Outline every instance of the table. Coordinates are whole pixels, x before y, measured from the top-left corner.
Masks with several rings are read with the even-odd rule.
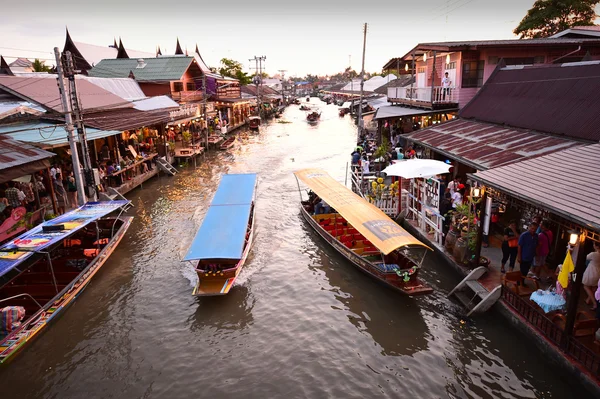
[[[553,292],[547,291],[537,290],[530,295],[530,300],[534,302],[538,305],[547,313],[558,310],[564,309],[566,305],[566,301],[562,296],[557,294]]]

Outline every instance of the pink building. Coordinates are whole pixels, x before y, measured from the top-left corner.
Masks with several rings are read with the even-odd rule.
[[[468,103],[487,80],[502,59],[507,66],[516,66],[547,64],[558,64],[588,60],[600,60],[600,40],[598,27],[587,27],[594,28],[579,31],[575,34],[569,30],[560,33],[550,38],[538,39],[471,41],[428,43],[420,43],[402,57],[392,59],[382,67],[385,73],[396,71],[402,74],[415,74],[415,83],[410,86],[388,88],[388,100],[393,104],[407,105],[434,110],[453,110],[460,109]],[[447,72],[449,81],[441,82]]]

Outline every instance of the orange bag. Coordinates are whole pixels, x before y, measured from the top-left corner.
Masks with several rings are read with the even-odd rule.
[[[518,247],[518,240],[520,240],[516,237],[512,238],[511,237],[508,241],[508,245],[510,248],[514,248]]]

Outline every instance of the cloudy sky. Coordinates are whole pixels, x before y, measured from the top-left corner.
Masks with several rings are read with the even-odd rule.
[[[394,0],[339,1],[335,0],[299,0],[292,2],[266,0],[244,1],[198,1],[114,0],[91,1],[87,0],[29,0],[4,3],[0,15],[0,52],[9,62],[18,56],[45,59],[52,65],[52,48],[64,46],[66,25],[75,41],[99,45],[111,45],[114,38],[122,38],[125,48],[153,52],[159,45],[163,54],[174,53],[177,36],[190,53],[198,43],[203,59],[211,66],[218,66],[220,58],[227,57],[242,62],[247,70],[252,65],[248,60],[256,56],[266,55],[266,71],[274,75],[280,69],[288,70],[287,76],[303,76],[307,74],[335,74],[351,64],[354,70],[360,70],[362,46],[362,23],[369,23],[365,67],[367,71],[380,71],[385,62],[394,56],[403,55],[419,42],[444,41],[470,39],[514,39],[512,32],[535,0]]]

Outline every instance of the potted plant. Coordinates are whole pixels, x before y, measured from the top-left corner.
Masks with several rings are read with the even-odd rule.
[[[185,147],[189,146],[191,142],[191,138],[192,136],[190,132],[188,131],[184,131],[182,134],[182,146]]]
[[[373,160],[374,158],[373,164],[377,165],[377,170],[381,172],[383,164],[385,167],[386,160],[386,156],[390,150],[390,144],[389,140],[385,137],[383,137],[382,142],[378,148],[377,148],[373,154]]]

